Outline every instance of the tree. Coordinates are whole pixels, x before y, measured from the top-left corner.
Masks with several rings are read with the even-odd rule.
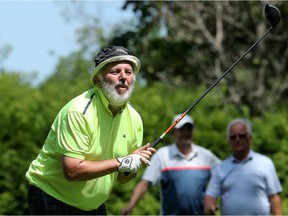
[[[143,77],[150,83],[159,80],[168,85],[172,85],[176,87],[197,85],[199,83],[203,83],[209,86],[245,52],[269,27],[263,16],[264,3],[260,2],[235,2],[231,1],[211,2],[170,1],[166,2],[134,1],[127,1],[123,9],[127,9],[130,5],[138,18],[137,28],[129,42],[137,51],[143,64]],[[251,109],[251,115],[260,115],[267,110],[272,109],[275,102],[285,107],[288,103],[283,100],[287,95],[287,79],[286,72],[288,51],[286,41],[288,34],[283,27],[287,23],[286,19],[282,19],[278,27],[243,60],[223,82],[227,88],[223,97],[222,104],[233,103],[238,108],[239,113],[243,113],[243,104],[248,105]],[[286,4],[277,1],[277,5],[283,13],[288,9]],[[122,36],[117,36],[118,41]]]

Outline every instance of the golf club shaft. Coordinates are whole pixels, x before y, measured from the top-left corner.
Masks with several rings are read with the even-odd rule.
[[[246,55],[249,52],[268,34],[274,27],[271,26],[264,35],[257,40],[239,59],[231,66],[226,71],[223,75],[214,82],[206,91],[202,93],[198,99],[176,120],[175,121],[157,140],[156,139],[152,145],[153,148],[155,148],[157,144],[161,142],[166,135],[177,125],[179,121],[196,106],[215,86],[233,69]]]

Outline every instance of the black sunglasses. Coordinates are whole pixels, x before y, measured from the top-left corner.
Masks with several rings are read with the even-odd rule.
[[[244,134],[236,134],[229,136],[230,140],[234,140],[238,137],[240,139],[242,139],[247,138],[248,134],[246,133]]]

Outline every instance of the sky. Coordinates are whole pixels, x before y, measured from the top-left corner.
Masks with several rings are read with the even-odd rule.
[[[76,37],[75,30],[79,27],[79,23],[73,22],[67,23],[61,14],[63,11],[61,4],[66,1],[46,1],[40,0],[36,1],[10,0],[0,0],[0,50],[7,45],[12,48],[7,58],[0,62],[0,67],[8,71],[20,71],[25,74],[35,72],[38,74],[35,83],[40,83],[52,73],[60,56],[65,56],[74,51],[77,51],[79,47],[76,41]],[[126,20],[131,17],[132,12],[120,10],[124,0],[106,1],[84,1],[88,8],[95,10],[95,16],[99,18],[101,23],[106,26],[112,26],[117,24],[121,19]]]

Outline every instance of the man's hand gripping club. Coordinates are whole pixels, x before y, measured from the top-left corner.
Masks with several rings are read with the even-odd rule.
[[[128,173],[126,172],[136,173],[142,166],[143,165],[150,165],[150,156],[157,151],[153,148],[149,146],[151,146],[150,143],[149,143],[144,146],[136,150],[131,154],[127,156],[121,158],[117,158],[117,160],[120,164],[118,170],[119,172],[123,172]]]

